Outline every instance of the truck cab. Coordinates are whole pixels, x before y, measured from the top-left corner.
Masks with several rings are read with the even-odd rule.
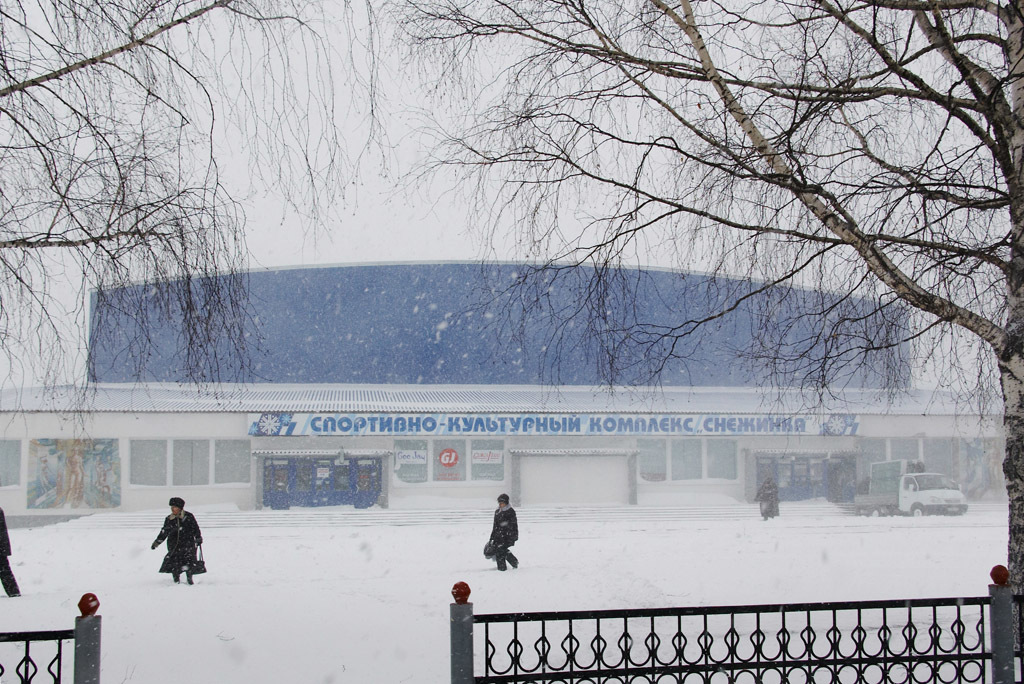
[[[862,515],[911,515],[918,516],[930,514],[960,515],[967,511],[966,498],[954,481],[940,473],[924,472],[924,464],[918,461],[892,460],[870,464],[870,478],[864,491],[859,491],[854,498],[855,513]]]
[[[930,514],[962,515],[967,511],[966,499],[956,483],[947,476],[937,473],[914,473],[901,476],[898,503],[899,512],[916,516]]]

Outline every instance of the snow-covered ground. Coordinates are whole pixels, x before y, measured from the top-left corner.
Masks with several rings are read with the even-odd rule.
[[[449,607],[453,583],[467,581],[477,613],[986,595],[991,566],[1006,562],[1006,510],[982,506],[962,517],[906,518],[819,517],[784,504],[781,518],[765,522],[754,515],[737,519],[652,514],[648,508],[630,519],[610,514],[520,510],[521,542],[514,548],[522,567],[501,574],[480,553],[489,531],[489,513],[359,511],[347,513],[248,512],[235,515],[221,507],[191,509],[202,527],[209,570],[192,588],[157,573],[163,552],[149,550],[166,512],[98,515],[52,526],[9,530],[15,555],[11,559],[24,597],[10,600],[0,592],[0,632],[72,628],[82,593],[95,592],[101,603],[103,684],[244,684],[272,682],[295,684],[355,684],[442,683],[449,677]],[[0,644],[0,662],[8,663],[12,646]]]

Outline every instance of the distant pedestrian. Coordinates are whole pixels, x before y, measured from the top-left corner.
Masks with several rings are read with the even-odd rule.
[[[755,499],[760,502],[760,511],[764,520],[775,517],[779,515],[779,496],[778,487],[773,477],[768,475],[759,487]]]
[[[6,593],[10,597],[16,597],[20,596],[20,591],[15,577],[12,571],[8,558],[11,554],[11,546],[4,513],[2,508],[0,508],[0,581]]]
[[[180,583],[180,576],[184,571],[188,585],[193,585],[193,575],[197,562],[197,549],[203,542],[200,529],[195,518],[191,513],[184,510],[185,501],[177,496],[169,500],[171,514],[165,519],[162,529],[150,548],[155,549],[166,539],[167,552],[163,560],[159,573],[171,573],[175,583]]]
[[[515,511],[509,504],[509,496],[503,493],[497,497],[498,508],[495,512],[490,541],[493,546],[494,556],[499,571],[505,571],[509,565],[516,569],[520,563],[509,549],[519,538],[517,516]]]

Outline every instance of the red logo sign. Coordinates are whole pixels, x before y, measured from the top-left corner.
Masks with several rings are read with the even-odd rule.
[[[455,466],[458,464],[459,458],[458,452],[454,449],[448,448],[440,452],[439,456],[439,460],[442,466],[450,468]]]

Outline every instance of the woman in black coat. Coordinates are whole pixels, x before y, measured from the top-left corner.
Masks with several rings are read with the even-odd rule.
[[[171,513],[165,520],[161,531],[152,545],[151,549],[156,549],[158,545],[166,539],[167,553],[158,572],[172,574],[175,583],[179,583],[181,573],[185,572],[188,585],[193,583],[193,572],[196,565],[197,548],[202,544],[201,531],[195,518],[191,513],[184,510],[184,500],[178,497],[172,497],[169,502]]]
[[[490,543],[493,547],[498,570],[505,571],[508,564],[517,569],[519,562],[517,558],[509,549],[518,539],[518,527],[516,511],[509,505],[509,498],[507,494],[501,494],[498,498],[499,507],[495,512],[492,530],[490,537]]]
[[[0,508],[0,583],[9,597],[16,597],[20,596],[20,590],[14,575],[11,569],[8,558],[11,554],[11,547],[4,513],[2,508]]]
[[[779,496],[778,487],[774,479],[769,474],[761,484],[754,499],[760,502],[760,510],[764,520],[774,517],[779,516]]]

